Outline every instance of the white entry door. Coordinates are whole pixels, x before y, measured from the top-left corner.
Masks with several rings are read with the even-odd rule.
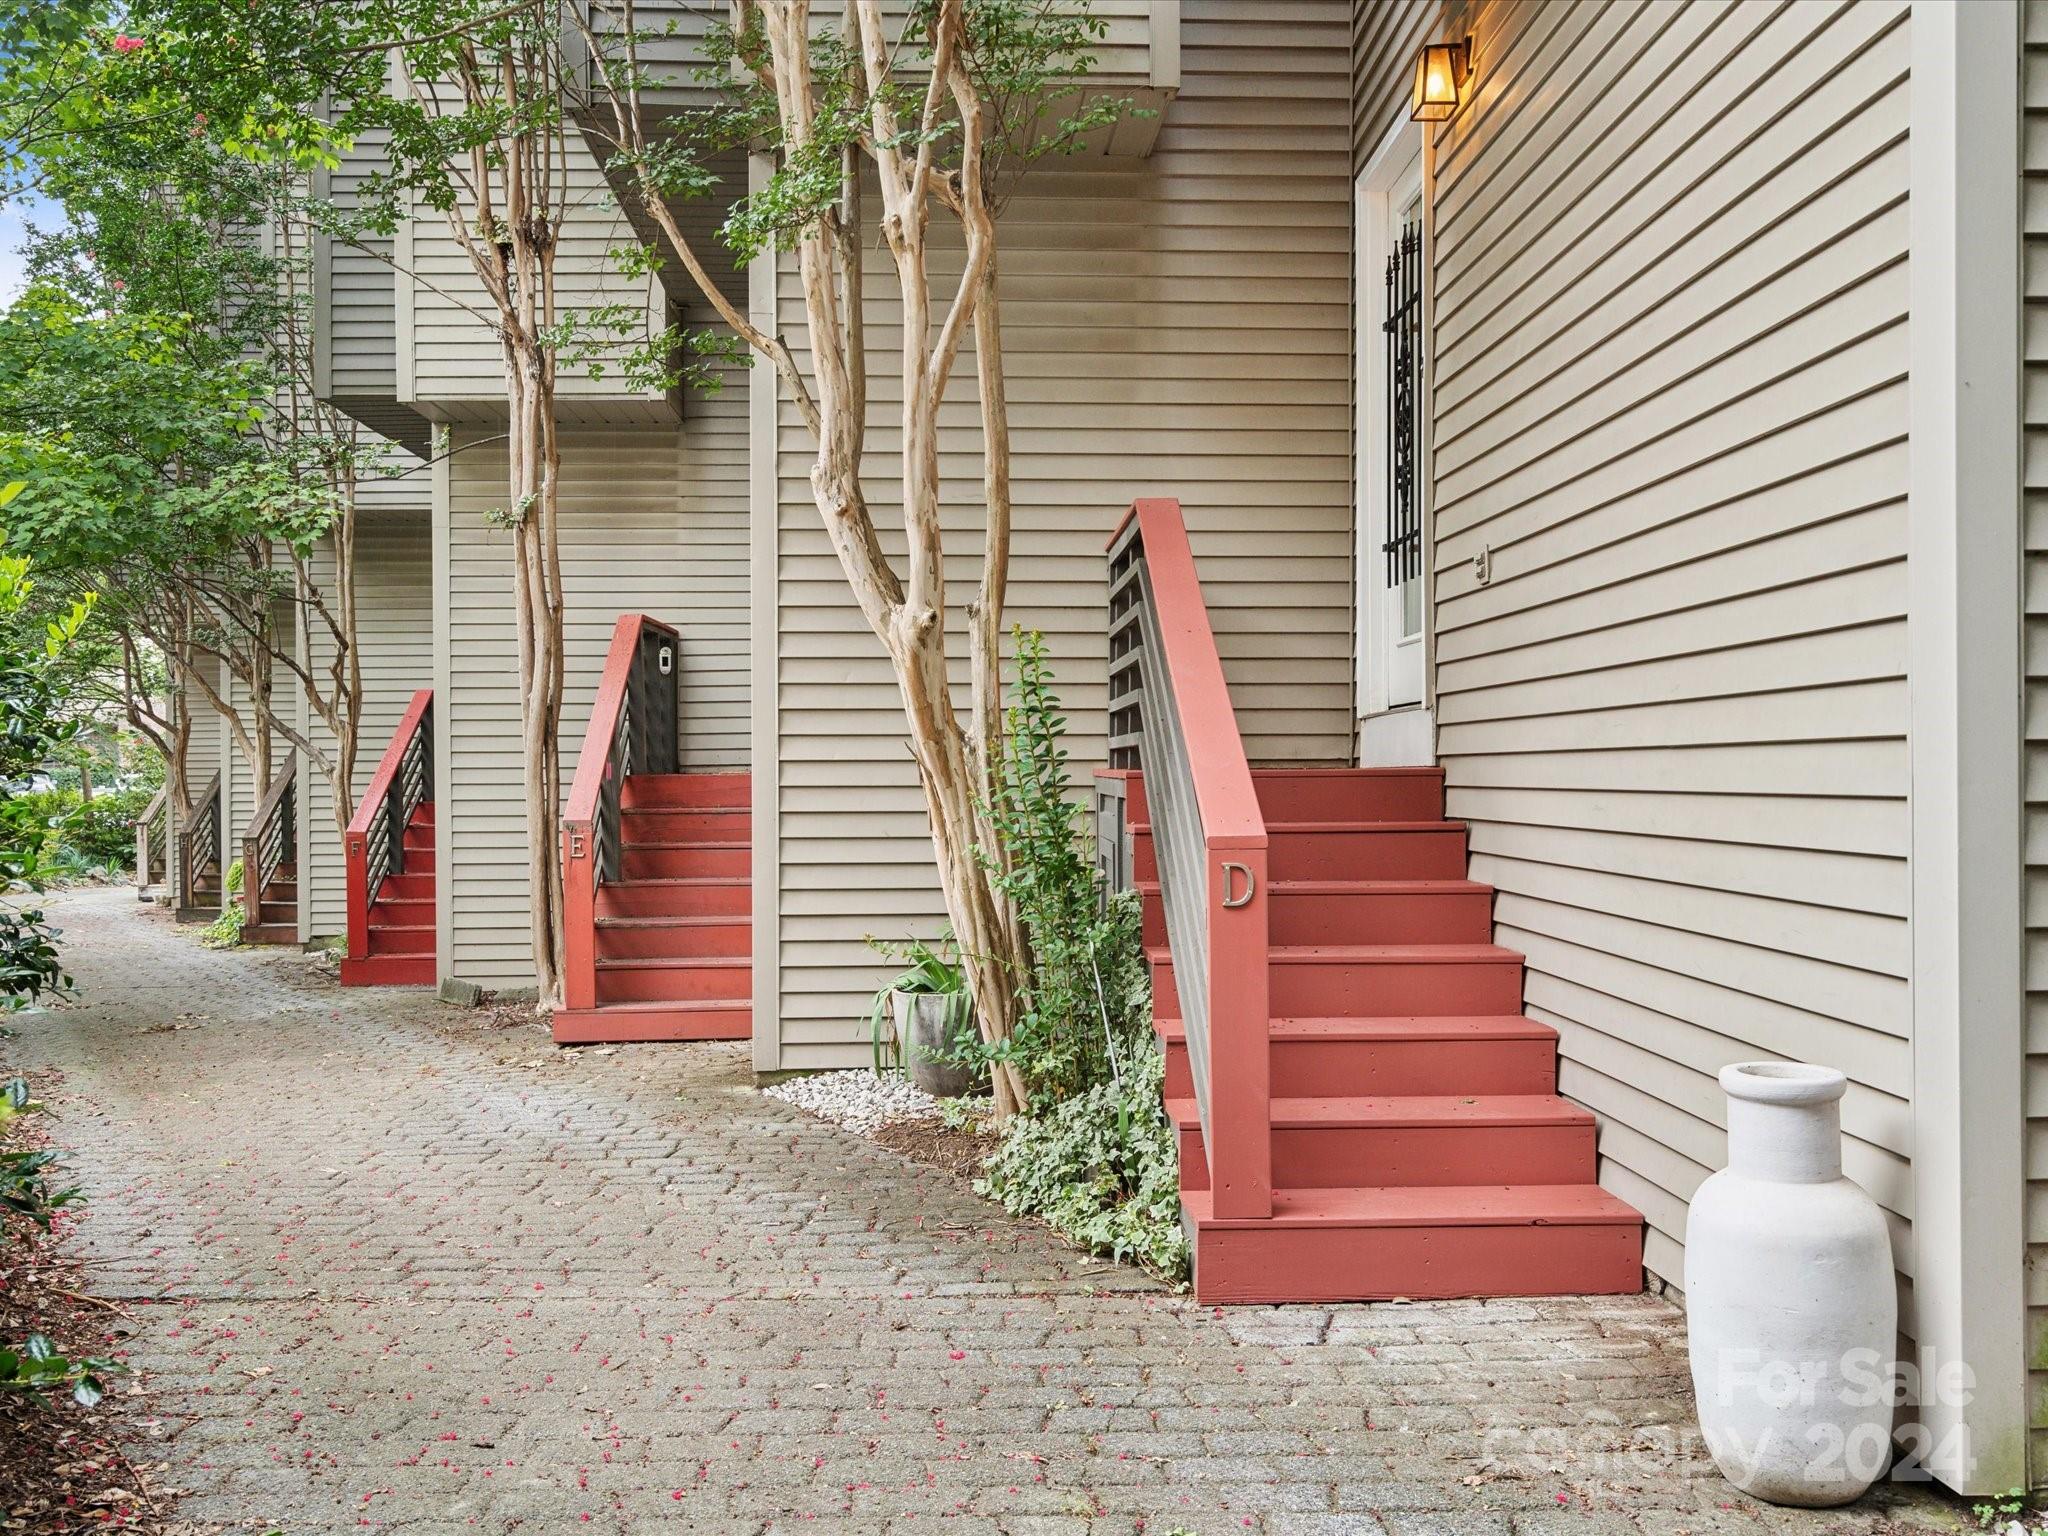
[[[1424,696],[1424,614],[1426,479],[1423,403],[1425,257],[1422,143],[1417,125],[1404,124],[1381,148],[1356,182],[1359,250],[1356,354],[1360,388],[1358,423],[1358,591],[1360,704],[1367,715],[1421,704]]]

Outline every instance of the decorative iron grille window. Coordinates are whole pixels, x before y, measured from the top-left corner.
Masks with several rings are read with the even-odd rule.
[[[1383,326],[1387,374],[1388,428],[1388,492],[1386,506],[1385,585],[1392,590],[1420,576],[1421,530],[1417,428],[1421,330],[1421,231],[1419,221],[1405,224],[1386,265],[1386,317]]]

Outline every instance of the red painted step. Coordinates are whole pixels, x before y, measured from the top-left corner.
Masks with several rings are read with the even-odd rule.
[[[1479,1014],[1519,1013],[1521,1005],[1523,957],[1517,952],[1488,944],[1271,947],[1270,1006],[1280,1016]],[[1177,1018],[1181,1013],[1170,953],[1162,948],[1148,952],[1152,966],[1155,1011]]]
[[[743,916],[751,913],[751,881],[738,877],[700,877],[677,879],[630,881],[599,886],[595,904],[600,920],[612,917],[679,916]]]
[[[558,1010],[553,1019],[554,1038],[561,1043],[746,1039],[752,1032],[751,782],[745,773],[629,775],[621,787],[621,880],[596,887],[593,944],[597,1007]]]
[[[629,776],[621,786],[621,805],[629,811],[657,807],[702,806],[749,807],[751,803],[751,777],[745,772],[695,772],[672,774],[641,774]]]
[[[1337,1082],[1359,1092],[1378,1095],[1483,1094],[1543,1094],[1555,1091],[1557,1035],[1552,1028],[1522,1016],[1448,1016],[1275,1019],[1269,1024],[1271,1092],[1275,1098],[1313,1097]],[[1155,1028],[1166,1050],[1166,1098],[1192,1097],[1183,1024],[1178,1018],[1155,1017]]]
[[[1183,1209],[1195,1246],[1195,1292],[1202,1301],[1252,1303],[1637,1291],[1641,1284],[1642,1218],[1598,1185],[1594,1116],[1557,1095],[1557,1033],[1522,1013],[1523,956],[1491,943],[1492,889],[1466,878],[1466,828],[1444,818],[1442,771],[1422,769],[1254,769],[1253,785],[1268,832],[1268,1054],[1272,1216],[1218,1221],[1162,904],[1142,775],[1124,775],[1132,858],[1154,988],[1155,1028],[1166,1051],[1166,1095],[1181,1147]]]
[[[698,916],[599,916],[598,920],[598,952],[601,959],[646,959],[721,956],[748,956],[751,952],[751,917],[724,915]]]
[[[1559,1184],[1590,1177],[1595,1167],[1594,1121],[1591,1114],[1554,1095],[1276,1099],[1272,1103],[1273,1179],[1286,1187],[1477,1185],[1522,1181]],[[1194,1099],[1168,1101],[1168,1110],[1180,1135],[1182,1190],[1209,1187]]]
[[[751,1038],[752,1013],[750,1004],[719,1002],[647,1002],[616,1004],[585,1010],[559,1010],[552,1016],[553,1038],[559,1044],[662,1042]]]
[[[656,879],[720,877],[733,878],[748,875],[750,868],[751,843],[667,842],[647,844],[627,844],[622,851],[621,866],[623,878],[628,881]]]
[[[344,959],[340,968],[343,985],[433,985],[438,981],[436,918],[436,865],[434,845],[434,801],[420,801],[410,817],[401,839],[403,872],[386,875],[372,894],[367,916],[368,955]]]
[[[424,955],[432,958],[435,951],[435,927],[430,921],[423,925],[372,925],[370,931],[371,955]]]
[[[1204,1302],[1263,1303],[1633,1293],[1642,1289],[1642,1217],[1589,1179],[1560,1186],[1539,1186],[1276,1189],[1272,1218],[1258,1222],[1214,1218],[1206,1190],[1185,1193],[1182,1204],[1196,1240],[1198,1293]]]
[[[711,1001],[751,1001],[751,958],[641,959],[600,957],[597,963],[598,1003],[624,1002]]]
[[[623,832],[627,846],[658,843],[745,843],[751,839],[751,810],[746,807],[683,807],[628,807],[623,810]]]
[[[1371,768],[1254,768],[1251,775],[1262,816],[1269,822],[1373,820],[1435,820],[1442,816],[1444,772],[1439,766]],[[1128,816],[1137,823],[1148,820],[1141,776],[1132,776]]]
[[[1275,944],[1298,946],[1366,942],[1378,944],[1487,943],[1491,935],[1492,888],[1465,880],[1401,881],[1270,881],[1268,887],[1270,940]],[[1144,942],[1149,946],[1166,943],[1163,909],[1155,901],[1146,902]],[[1156,881],[1137,887],[1146,896],[1157,895]]]
[[[437,980],[437,964],[434,954],[421,955],[372,955],[363,959],[344,958],[341,967],[341,980],[344,985],[361,986],[405,985],[434,985]]]
[[[1462,822],[1423,820],[1376,823],[1345,821],[1268,824],[1269,866],[1274,881],[1316,880],[1463,880],[1466,869],[1466,827]],[[1158,878],[1149,825],[1139,824],[1132,828],[1133,875],[1138,882],[1153,883]]]

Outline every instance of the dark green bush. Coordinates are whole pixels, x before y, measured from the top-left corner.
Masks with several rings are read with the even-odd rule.
[[[19,793],[8,797],[6,813],[9,826],[38,836],[44,857],[57,875],[73,875],[104,867],[126,868],[132,864],[135,823],[154,793],[146,788],[101,791],[90,801],[83,801],[76,789],[52,789]]]
[[[91,864],[127,866],[133,862],[135,822],[149,803],[154,791],[142,788],[105,791],[79,806],[62,827],[61,841],[85,857]]]
[[[1039,1218],[1076,1245],[1121,1260],[1133,1260],[1179,1285],[1190,1276],[1190,1251],[1181,1221],[1176,1136],[1162,1104],[1163,1058],[1157,1045],[1147,1041],[1134,1061],[1125,1061],[1123,1079],[1098,1083],[1078,1095],[1011,1119],[996,1150],[990,1154],[975,1188],[1014,1214]]]
[[[1150,999],[1140,940],[1139,904],[1131,892],[1112,897],[1103,890],[1084,838],[1088,809],[1073,784],[1064,739],[1068,725],[1054,686],[1042,635],[1016,630],[1012,699],[1005,712],[1005,746],[990,814],[1001,858],[985,854],[1022,921],[1030,967],[1022,981],[1020,1016],[1000,1054],[1017,1066],[1034,1104],[1067,1100],[1117,1076],[1117,1057],[1130,1055],[1150,1034]]]
[[[1163,1056],[1151,1030],[1151,992],[1141,944],[1140,904],[1135,892],[1106,893],[1087,850],[1085,804],[1076,794],[1063,741],[1066,729],[1041,635],[1019,630],[1004,757],[990,817],[1000,845],[998,880],[1014,904],[1028,939],[1030,969],[1023,981],[1021,1018],[1000,1052],[1017,1066],[1030,1092],[1030,1113],[1009,1120],[976,1188],[1013,1213],[1038,1217],[1080,1247],[1136,1261],[1178,1283],[1188,1276],[1189,1253],[1180,1218],[1177,1143],[1162,1102]]]

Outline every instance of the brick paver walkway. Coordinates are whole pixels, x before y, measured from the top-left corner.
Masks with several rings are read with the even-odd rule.
[[[81,1005],[25,1020],[6,1054],[43,1074],[93,1203],[82,1234],[96,1288],[141,1320],[136,1349],[190,1518],[290,1530],[842,1532],[1452,1533],[1864,1531],[1937,1519],[1934,1504],[1901,1492],[1820,1516],[1759,1509],[1731,1491],[1694,1456],[1667,1454],[1688,1422],[1680,1315],[1652,1298],[1211,1312],[1003,1218],[955,1181],[824,1127],[752,1092],[743,1051],[723,1045],[558,1053],[536,1027],[500,1028],[413,991],[342,991],[296,953],[210,953],[119,891],[61,900]]]

